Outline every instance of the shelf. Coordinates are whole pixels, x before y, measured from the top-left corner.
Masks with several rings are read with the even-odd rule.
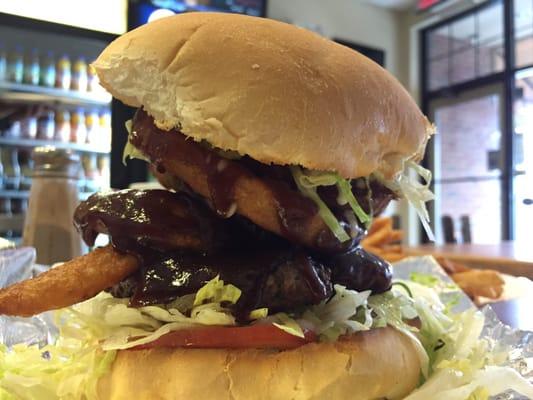
[[[29,191],[9,190],[0,190],[0,198],[8,198],[25,199],[29,198]]]
[[[80,92],[32,85],[26,84],[22,84],[4,81],[0,81],[0,100],[5,102],[26,103],[47,103],[54,102],[62,104],[77,105],[102,106],[108,106],[111,101],[111,95],[104,93]]]
[[[29,147],[31,148],[41,146],[53,146],[57,148],[75,150],[73,151],[88,152],[106,154],[110,153],[110,147],[99,147],[89,144],[66,143],[64,142],[33,139],[12,138],[0,137],[0,145],[12,146],[17,147]]]
[[[29,198],[29,191],[9,190],[0,190],[0,198],[6,198],[25,199]],[[80,201],[83,201],[87,199],[91,194],[95,193],[95,191],[88,192],[82,191],[84,192],[79,192],[79,197]],[[101,189],[97,190],[98,191]]]

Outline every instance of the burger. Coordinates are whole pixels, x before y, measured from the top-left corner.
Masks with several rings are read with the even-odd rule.
[[[427,186],[409,176],[410,166],[427,179],[426,171],[417,166],[433,128],[398,81],[377,64],[358,53],[301,28],[268,19],[218,13],[188,13],[157,20],[125,34],[109,45],[93,64],[102,85],[116,98],[138,110],[127,124],[129,135],[123,157],[147,160],[155,177],[167,190],[126,190],[95,194],[78,206],[73,220],[88,245],[93,245],[98,234],[109,235],[111,244],[26,281],[0,291],[0,313],[27,316],[53,309],[63,309],[56,322],[71,339],[39,351],[54,375],[56,396],[68,398],[137,399],[401,399],[413,390],[427,371],[427,357],[417,333],[422,320],[407,296],[392,291],[392,266],[358,246],[373,218],[394,198],[407,198],[426,221],[425,201],[429,198]],[[54,349],[71,347],[74,336],[83,346],[57,354]]]

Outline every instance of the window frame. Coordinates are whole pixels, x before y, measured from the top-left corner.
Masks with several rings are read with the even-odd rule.
[[[501,175],[502,191],[502,230],[501,234],[502,240],[514,240],[514,193],[513,189],[514,171],[513,149],[514,145],[514,102],[515,76],[517,72],[533,67],[533,64],[519,67],[515,66],[515,54],[516,48],[514,26],[514,6],[515,0],[487,0],[485,2],[424,28],[419,32],[420,76],[421,99],[422,111],[427,115],[430,111],[431,102],[446,98],[459,96],[461,93],[499,84],[503,89],[503,130],[502,134],[503,168]],[[430,32],[448,26],[449,31],[453,23],[471,15],[476,15],[476,35],[479,31],[479,12],[499,3],[503,8],[503,34],[504,66],[502,72],[494,72],[485,76],[477,77],[479,65],[479,39],[475,40],[476,56],[475,66],[476,78],[458,83],[451,83],[451,68],[448,64],[448,85],[433,90],[429,89],[429,64],[437,57],[429,58],[427,45]],[[433,157],[431,147],[423,161],[425,167],[430,167],[430,161]],[[430,240],[421,228],[421,233],[424,243]],[[451,53],[449,47],[446,55],[451,63]]]

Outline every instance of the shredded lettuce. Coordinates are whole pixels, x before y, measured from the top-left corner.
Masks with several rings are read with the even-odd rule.
[[[249,315],[249,319],[251,320],[255,320],[265,318],[268,316],[268,308],[260,308],[258,309],[252,310]]]
[[[301,327],[294,319],[290,318],[287,314],[283,313],[279,313],[272,317],[272,324],[282,330],[292,335],[302,338],[304,338],[304,334]]]
[[[441,281],[439,278],[434,275],[417,272],[412,272],[409,276],[409,280],[432,288],[437,287]]]
[[[303,174],[302,170],[298,167],[291,167],[291,170],[298,188],[303,195],[311,199],[319,207],[319,214],[329,228],[340,242],[344,242],[350,240],[350,238],[340,223],[325,203],[319,196],[316,190],[316,186],[310,185],[308,183],[308,177]],[[326,177],[321,178],[325,179]]]
[[[78,399],[97,400],[97,383],[99,378],[108,372],[117,354],[113,351],[102,351],[93,337],[84,330],[85,326],[74,321],[68,321],[77,325],[75,335],[71,335],[62,325],[60,338],[55,343],[42,348],[21,344],[8,349],[4,346],[0,347],[0,399],[44,400],[61,399]]]
[[[341,285],[335,285],[335,295],[328,301],[312,307],[303,314],[302,319],[312,326],[312,329],[325,340],[334,341],[341,335],[358,331],[368,330],[371,328],[373,320],[370,311],[367,307],[367,301],[371,291],[359,292],[347,289]]]
[[[303,171],[299,166],[292,166],[291,169],[294,179],[299,190],[302,194],[315,202],[319,209],[319,214],[327,225],[331,230],[339,241],[344,242],[351,239],[341,224],[318,194],[316,189],[320,186],[331,186],[336,185],[339,195],[337,200],[341,205],[345,204],[349,204],[358,220],[368,228],[371,221],[371,216],[364,211],[353,194],[350,180],[342,178],[336,173],[329,172]]]
[[[133,121],[129,120],[125,122],[125,126],[127,130],[128,134],[128,138],[123,151],[122,162],[125,166],[128,158],[131,159],[139,159],[145,161],[149,161],[147,157],[138,149],[130,142],[129,137],[132,131],[132,122]]]
[[[431,171],[412,161],[407,161],[405,170],[394,180],[388,181],[376,175],[385,186],[394,192],[406,198],[416,211],[425,230],[430,240],[434,241],[435,237],[429,224],[430,218],[425,203],[434,199],[434,195],[429,188],[432,177]],[[416,178],[411,177],[409,173],[411,169],[425,181],[422,183]]]
[[[303,338],[305,329],[313,330],[324,341],[336,340],[341,335],[389,326],[406,335],[413,343],[420,360],[422,377],[420,387],[408,396],[406,400],[432,399],[479,400],[511,388],[533,399],[533,387],[514,370],[500,366],[506,358],[506,352],[498,352],[489,340],[481,338],[484,322],[483,315],[475,308],[453,315],[434,290],[444,286],[437,284],[432,288],[410,280],[396,281],[392,290],[381,294],[371,295],[370,291],[358,292],[335,284],[335,295],[330,299],[296,314],[278,313],[270,316],[265,308],[251,311],[250,318],[257,324],[273,324],[287,333]],[[233,326],[236,322],[226,304],[238,302],[241,290],[215,277],[194,295],[182,296],[169,304],[134,308],[127,307],[128,299],[117,299],[106,293],[102,293],[92,299],[56,313],[56,318],[61,334],[56,343],[40,349],[35,346],[18,345],[10,349],[0,346],[0,399],[88,399],[96,399],[97,380],[108,371],[115,357],[115,351],[151,342],[171,331],[204,325]],[[418,328],[407,321],[419,319]]]
[[[101,347],[105,350],[117,350],[126,349],[151,342],[171,331],[205,325],[232,326],[236,324],[234,316],[223,304],[235,304],[240,297],[242,291],[230,284],[226,284],[217,276],[201,288],[192,299],[190,295],[183,299],[179,299],[166,305],[150,306],[135,308],[128,307],[128,299],[119,299],[103,292],[93,299],[64,310],[65,318],[76,318],[85,322],[94,337],[101,341]]]
[[[241,295],[241,290],[231,284],[226,284],[217,276],[201,288],[196,294],[193,305],[196,306],[210,302],[213,303],[220,303],[227,302],[233,304],[237,302]]]

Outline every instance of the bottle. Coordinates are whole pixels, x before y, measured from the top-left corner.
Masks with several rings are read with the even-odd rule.
[[[55,87],[61,89],[66,90],[70,89],[71,83],[71,63],[69,57],[64,53],[60,58],[57,63],[56,70],[56,80]]]
[[[29,190],[31,186],[31,178],[33,167],[33,161],[31,155],[31,150],[21,149],[18,153],[18,162],[20,169],[21,176],[20,179],[20,187],[19,185],[20,190]]]
[[[19,215],[24,214],[26,213],[28,204],[27,199],[21,198],[12,198],[11,201],[11,213],[14,214]]]
[[[82,156],[82,163],[85,180],[84,191],[93,192],[97,190],[97,187],[99,178],[99,174],[97,162],[97,157],[95,153],[87,153]]]
[[[111,138],[112,134],[111,119],[111,115],[110,110],[105,110],[100,114],[99,123],[100,127],[98,136],[99,138],[98,144],[100,147],[109,148],[111,147]]]
[[[93,110],[85,114],[85,118],[87,131],[87,143],[93,144],[97,144],[99,140],[100,136],[100,131],[99,116],[97,110]]]
[[[0,216],[4,216],[8,217],[12,215],[11,208],[11,198],[7,197],[0,197]],[[0,229],[0,237],[9,238],[13,236],[13,231],[9,229],[1,228]]]
[[[4,185],[6,190],[19,190],[21,173],[20,167],[18,161],[18,149],[11,147],[4,146],[6,147],[2,147],[1,153],[2,157],[2,163],[4,167]]]
[[[22,47],[16,46],[14,50],[9,54],[7,65],[7,80],[16,83],[22,83],[23,79],[24,71],[24,67],[23,52]]]
[[[88,80],[87,67],[87,63],[83,57],[79,57],[75,62],[73,66],[73,71],[71,83],[71,90],[81,91],[83,92],[87,91]]]
[[[79,200],[78,183],[80,172],[80,162],[78,154],[48,146],[36,148],[33,153],[34,169],[32,176],[33,182],[30,193],[29,205],[25,221],[23,236],[23,245],[35,247],[37,252],[37,263],[48,265],[58,262],[69,260],[82,254],[86,249],[83,245],[80,237],[72,223],[72,216]]]
[[[37,118],[34,113],[30,113],[23,117],[20,121],[20,137],[28,139],[35,139],[37,135]]]
[[[27,84],[34,85],[39,85],[40,68],[38,51],[34,48],[27,56],[24,65],[23,82]]]
[[[99,81],[96,72],[95,68],[91,65],[89,64],[87,73],[88,77],[87,84],[87,91],[90,92],[97,92],[99,89]]]
[[[54,111],[50,110],[40,115],[37,121],[37,138],[43,140],[53,140],[55,135],[55,124]]]
[[[99,155],[97,161],[99,176],[99,181],[98,190],[110,189],[110,162],[109,155]]]
[[[46,53],[41,62],[40,74],[39,85],[46,87],[54,87],[56,78],[56,67],[53,52],[50,51]]]
[[[7,80],[7,54],[5,50],[5,48],[1,42],[0,45],[0,82]]]
[[[85,121],[85,115],[82,108],[71,114],[71,133],[70,140],[71,142],[81,144],[86,143],[87,137],[87,129]]]
[[[55,132],[54,136],[55,140],[65,143],[68,143],[70,140],[71,128],[70,119],[70,115],[69,111],[65,110],[58,110],[55,115]]]

